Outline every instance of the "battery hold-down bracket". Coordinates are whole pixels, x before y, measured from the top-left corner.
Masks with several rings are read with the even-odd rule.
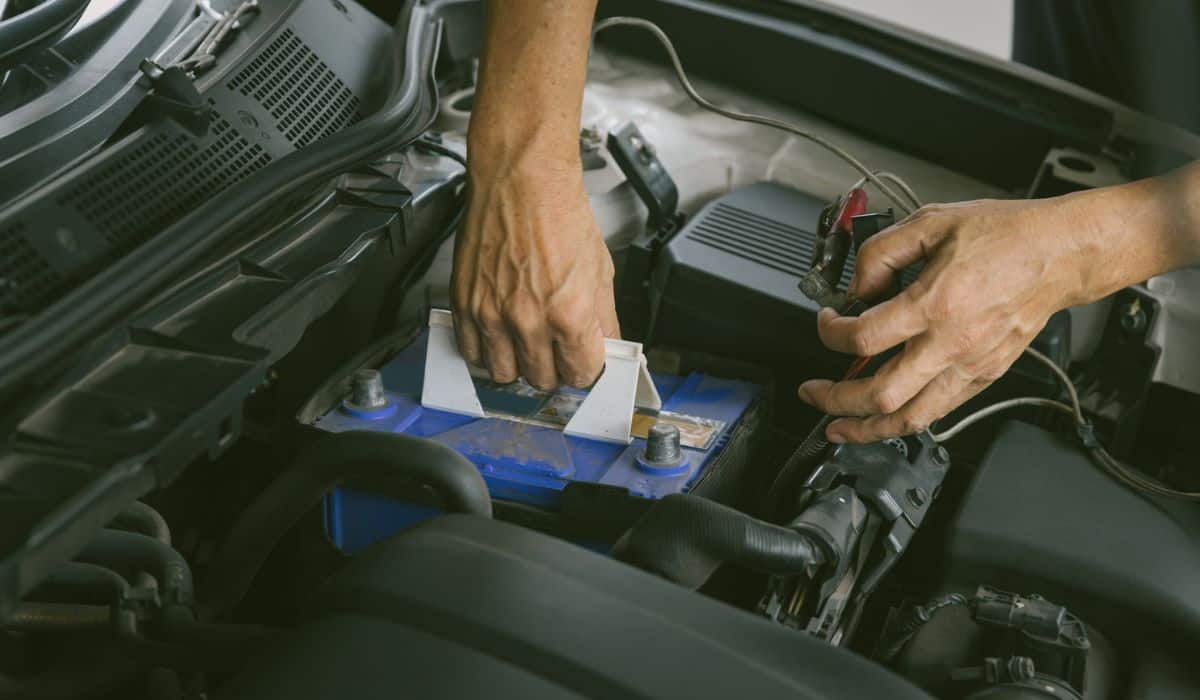
[[[635,409],[658,411],[662,406],[661,398],[651,378],[640,343],[615,339],[605,339],[605,365],[603,371],[563,430],[566,435],[621,444],[629,444],[633,441],[632,426]],[[423,407],[481,418],[486,416],[475,387],[468,364],[458,349],[454,335],[452,314],[448,310],[434,309],[430,311],[429,330],[421,402]]]

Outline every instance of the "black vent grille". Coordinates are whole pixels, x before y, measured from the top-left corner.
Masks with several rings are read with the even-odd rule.
[[[688,238],[704,245],[792,276],[798,279],[806,273],[810,265],[816,241],[816,233],[725,203],[719,203],[705,214],[691,229]],[[843,275],[842,286],[848,284],[853,266],[853,253]]]
[[[0,312],[10,309],[30,310],[48,301],[61,286],[62,279],[29,243],[26,238],[28,230],[23,222],[17,222],[0,229]]]
[[[227,84],[228,89],[256,100],[274,119],[276,128],[297,148],[302,148],[356,122],[360,117],[358,110],[359,100],[319,57],[290,28],[286,28]]]
[[[171,135],[160,133],[92,176],[65,196],[61,203],[75,208],[101,232],[110,243],[126,247],[139,242],[178,219],[214,195],[270,162],[271,158],[262,147],[246,140],[223,118],[214,111],[207,145],[199,144],[182,132]]]
[[[724,203],[719,203],[692,226],[688,238],[701,244],[795,277],[799,279],[806,273],[810,266],[816,243],[816,233]],[[855,252],[850,251],[839,285],[840,290],[848,287],[855,268]],[[924,264],[920,262],[905,269],[901,274],[901,286],[908,286],[918,275]]]

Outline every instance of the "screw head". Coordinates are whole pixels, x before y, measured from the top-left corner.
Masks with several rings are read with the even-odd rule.
[[[928,498],[927,494],[923,488],[916,487],[908,490],[906,495],[911,505],[918,508],[923,506],[927,502]]]
[[[1121,313],[1120,320],[1121,325],[1124,330],[1129,333],[1138,333],[1145,329],[1148,320],[1145,310],[1141,308],[1140,300],[1136,298],[1124,306]]]

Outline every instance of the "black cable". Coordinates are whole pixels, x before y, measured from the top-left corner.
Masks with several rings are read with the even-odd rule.
[[[1025,353],[1051,370],[1068,394],[1070,401],[1069,409],[1074,415],[1077,435],[1096,463],[1111,477],[1130,488],[1141,492],[1160,497],[1191,502],[1200,502],[1200,492],[1191,492],[1174,489],[1139,471],[1126,465],[1108,452],[1095,436],[1093,426],[1084,416],[1077,390],[1067,373],[1049,357],[1032,348],[1026,348]],[[952,431],[958,431],[956,426]]]
[[[816,424],[784,464],[767,490],[766,515],[781,521],[789,515],[783,511],[787,498],[795,493],[795,482],[811,472],[814,460],[824,453],[830,444],[825,434],[826,429],[835,418],[826,413]]]
[[[490,495],[481,474],[471,462],[453,449],[431,440],[405,434],[361,431],[348,431],[328,435],[303,448],[292,465],[284,471],[244,510],[230,529],[223,544],[213,557],[203,586],[202,619],[211,619],[234,608],[250,588],[257,574],[280,539],[293,526],[331,490],[349,479],[366,476],[407,480],[431,487],[443,498],[447,511],[467,513],[489,518],[493,516]]]
[[[892,625],[886,637],[880,640],[876,657],[884,663],[890,665],[921,628],[928,623],[939,610],[954,606],[969,607],[970,601],[964,596],[957,593],[949,593],[922,605],[914,606],[901,616],[899,620]]]
[[[425,136],[413,142],[414,147],[420,150],[425,150],[454,160],[465,168],[467,167],[467,161],[465,157],[454,150],[438,142],[427,136]]]

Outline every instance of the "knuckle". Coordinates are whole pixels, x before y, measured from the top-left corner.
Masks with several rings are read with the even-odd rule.
[[[872,392],[870,399],[877,411],[883,414],[889,414],[895,412],[903,405],[903,401],[892,387],[886,385],[875,388]]]
[[[856,254],[856,265],[871,266],[877,266],[881,261],[883,254],[879,238],[873,237],[866,240],[861,246]]]
[[[980,331],[973,327],[969,326],[957,330],[954,335],[951,347],[953,352],[958,356],[966,355],[974,351],[980,340]]]
[[[506,326],[503,318],[497,310],[485,307],[475,310],[474,317],[476,322],[482,335],[489,337],[493,337],[506,334]]]
[[[855,354],[862,356],[866,356],[875,354],[875,346],[874,335],[867,329],[860,327],[850,336],[850,344]]]
[[[955,296],[943,289],[931,291],[925,298],[926,314],[932,321],[945,321],[954,317],[958,308],[958,301]]]
[[[902,434],[909,435],[917,433],[926,429],[928,422],[921,417],[914,415],[906,415],[901,418],[899,425]]]
[[[507,308],[502,314],[505,325],[520,335],[530,335],[536,333],[542,323],[542,318],[540,314],[524,305],[514,305]]]
[[[581,295],[573,295],[568,298],[564,298],[546,313],[546,321],[550,327],[561,334],[568,335],[585,329],[587,325],[586,320],[593,315],[593,310],[590,300]]]

